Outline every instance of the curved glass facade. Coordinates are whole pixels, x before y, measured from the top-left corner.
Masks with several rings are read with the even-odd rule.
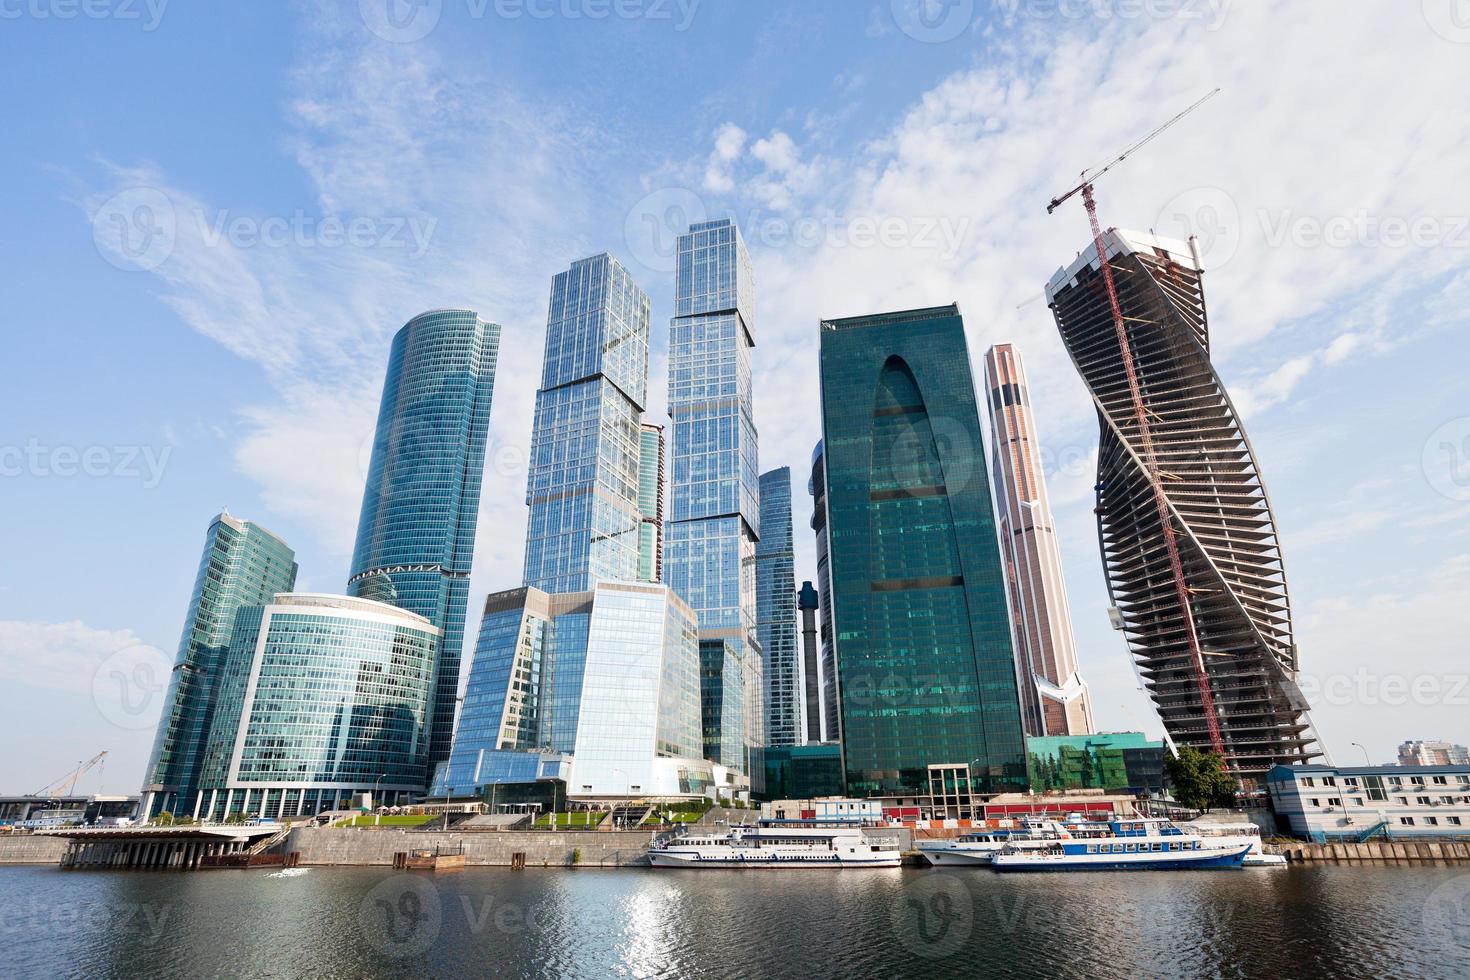
[[[350,595],[386,602],[424,617],[442,631],[436,666],[429,743],[430,767],[447,758],[452,739],[471,564],[501,328],[464,309],[427,312],[410,320],[394,337],[372,453],[348,589]]]
[[[1025,755],[1006,599],[977,404],[962,321],[955,306],[822,322],[820,357],[824,430],[824,459],[834,637],[839,668],[842,742],[847,788],[854,795],[927,794],[929,766],[966,767],[976,790],[995,791],[1025,786]]]
[[[219,708],[205,758],[199,814],[219,818],[236,811],[245,815],[313,812],[355,792],[378,791],[390,797],[419,793],[427,780],[430,710],[440,632],[424,618],[382,603],[342,596],[279,595],[271,605],[241,611],[220,686]]]

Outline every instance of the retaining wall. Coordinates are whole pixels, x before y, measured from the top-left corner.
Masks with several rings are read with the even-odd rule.
[[[531,832],[426,833],[393,828],[303,828],[292,831],[286,849],[299,854],[300,865],[331,865],[392,866],[395,853],[443,846],[452,849],[463,845],[467,866],[509,866],[514,853],[525,853],[527,867],[552,866],[609,867],[648,866],[646,851],[653,835],[649,831]]]
[[[1450,841],[1418,841],[1414,842],[1379,842],[1322,844],[1304,843],[1266,844],[1265,851],[1285,856],[1289,863],[1327,862],[1346,863],[1434,863],[1449,864],[1470,863],[1470,842]]]
[[[58,864],[66,851],[69,843],[66,839],[48,836],[14,835],[0,835],[0,865],[9,864]]]

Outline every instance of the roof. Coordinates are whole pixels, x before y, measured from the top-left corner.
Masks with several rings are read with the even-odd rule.
[[[821,330],[838,330],[890,325],[934,318],[960,316],[956,302],[943,306],[932,307],[820,320]]]
[[[1110,259],[1143,251],[1163,250],[1176,262],[1198,272],[1203,270],[1189,242],[1126,229],[1110,228],[1103,232],[1104,245]],[[1084,268],[1098,266],[1095,243],[1090,243],[1069,265],[1059,268],[1047,282],[1045,292],[1048,305],[1052,303],[1056,294],[1066,286],[1073,284]]]
[[[1390,776],[1421,775],[1470,774],[1470,765],[1407,766],[1402,765],[1350,766],[1335,766],[1317,763],[1288,766],[1278,764],[1267,773],[1267,780],[1281,781],[1294,778],[1299,775],[1386,775]]]

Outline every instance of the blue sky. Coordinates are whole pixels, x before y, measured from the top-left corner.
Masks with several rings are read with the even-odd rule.
[[[1045,280],[1087,242],[1080,207],[1045,215],[1045,202],[1076,176],[1219,84],[1223,93],[1098,186],[1104,222],[1202,238],[1216,362],[1244,414],[1283,528],[1303,668],[1318,727],[1339,761],[1388,759],[1402,738],[1470,739],[1465,639],[1470,619],[1470,400],[1465,383],[1470,134],[1470,35],[1445,3],[1314,5],[1189,0],[812,2],[439,0],[384,16],[385,0],[325,5],[30,1],[0,6],[0,63],[10,100],[0,170],[14,233],[2,239],[7,351],[0,446],[0,706],[14,750],[0,759],[0,793],[32,790],[103,748],[110,765],[84,789],[136,790],[160,701],[151,683],[172,661],[207,521],[221,506],[275,530],[298,550],[301,589],[335,591],[343,584],[389,337],[424,308],[469,305],[505,327],[472,599],[519,582],[525,457],[550,277],[574,259],[609,249],[653,297],[652,413],[662,413],[673,232],[683,220],[733,214],[749,239],[758,283],[756,405],[763,468],[792,465],[799,513],[816,422],[816,319],[959,301],[976,361],[992,342],[1015,341],[1031,376],[1085,674],[1104,728],[1159,730],[1116,634],[1109,630],[1090,499],[1096,424],[1040,295]],[[810,538],[799,534],[799,578],[812,575]]]

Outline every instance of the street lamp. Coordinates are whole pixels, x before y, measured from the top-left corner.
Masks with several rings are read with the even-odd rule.
[[[1365,758],[1365,765],[1372,766],[1368,751],[1361,743],[1351,742],[1350,744],[1362,750]]]
[[[376,811],[375,818],[375,826],[379,826],[381,819],[381,806],[378,792],[381,781],[388,774],[384,773],[375,779],[372,800]]]

